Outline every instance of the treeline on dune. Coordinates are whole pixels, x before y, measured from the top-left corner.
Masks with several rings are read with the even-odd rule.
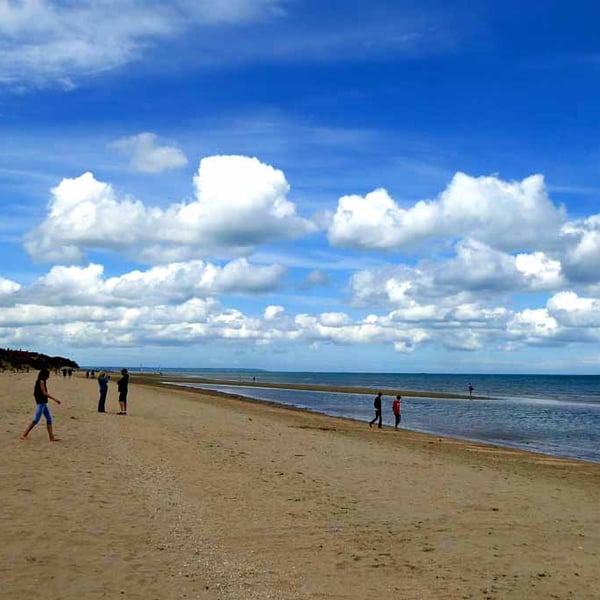
[[[51,370],[65,368],[78,369],[79,367],[77,363],[71,359],[60,356],[49,356],[42,353],[26,351],[27,350],[16,350],[4,348],[0,348],[0,371],[26,371],[31,369],[36,370],[44,368]]]

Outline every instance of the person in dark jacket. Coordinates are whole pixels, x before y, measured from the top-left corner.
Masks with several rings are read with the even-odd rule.
[[[118,380],[117,385],[119,394],[119,398],[120,412],[117,414],[123,415],[127,415],[127,400],[128,390],[129,374],[127,369],[123,368],[121,372],[122,377]]]
[[[378,424],[378,428],[382,428],[382,394],[380,391],[375,398],[373,403],[375,412],[374,418],[370,421],[369,426],[371,427],[377,420]]]

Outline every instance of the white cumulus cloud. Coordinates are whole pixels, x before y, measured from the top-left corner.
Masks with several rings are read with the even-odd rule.
[[[567,275],[573,280],[588,283],[595,283],[600,281],[600,270],[598,266],[600,262],[600,215],[594,215],[582,220],[566,223],[561,232],[567,247],[564,268]]]
[[[534,343],[547,341],[557,336],[560,330],[559,324],[546,308],[538,309],[526,309],[514,315],[507,325],[508,334],[517,338],[522,338],[529,343]]]
[[[35,259],[58,262],[74,262],[82,260],[86,250],[97,249],[125,251],[150,262],[170,262],[209,255],[228,256],[250,253],[256,246],[273,241],[296,238],[317,230],[312,222],[297,215],[295,206],[287,197],[290,188],[282,172],[253,158],[242,156],[212,156],[201,160],[194,182],[197,197],[188,203],[174,204],[165,209],[146,205],[136,199],[118,196],[110,184],[97,181],[90,172],[73,179],[65,179],[53,189],[48,214],[44,222],[26,236],[25,247]]]
[[[460,241],[456,246],[456,256],[440,264],[436,270],[435,282],[444,285],[450,285],[456,288],[475,290],[485,289],[489,290],[516,289],[519,285],[520,274],[516,267],[514,258],[508,254],[494,249],[484,243],[471,239]]]
[[[267,321],[271,321],[275,320],[283,315],[285,311],[283,306],[276,305],[270,305],[265,308],[263,318]]]
[[[153,304],[171,304],[184,302],[196,297],[206,298],[225,294],[234,295],[258,294],[276,290],[285,272],[284,268],[278,265],[253,265],[243,257],[220,266],[202,261],[193,261],[156,266],[144,271],[135,270],[116,277],[104,277],[104,268],[97,264],[90,264],[85,267],[71,266],[56,266],[20,294],[18,301],[36,302],[44,298],[50,305],[88,305],[132,307]]]
[[[342,196],[327,233],[332,245],[375,250],[391,250],[406,249],[428,240],[452,241],[458,237],[470,237],[500,250],[522,250],[556,243],[559,230],[565,219],[564,210],[550,202],[542,175],[534,175],[517,182],[507,182],[493,176],[483,177],[471,177],[463,173],[457,173],[447,188],[434,200],[420,201],[408,208],[403,208],[383,189],[376,190],[363,197],[355,195]]]
[[[21,285],[15,282],[5,278],[0,277],[0,297],[10,295],[18,291],[21,287]]]
[[[535,252],[528,254],[522,253],[516,255],[514,259],[516,268],[521,275],[528,289],[532,291],[553,290],[557,289],[566,283],[565,282],[561,261],[555,259],[548,256],[542,252]]]
[[[600,327],[600,299],[589,297],[582,297],[572,291],[563,291],[550,298],[547,304],[548,312],[560,323],[565,326],[580,328],[596,328]]]
[[[235,302],[234,296],[277,290],[283,270],[276,265],[253,265],[242,258],[221,266],[201,261],[169,264],[107,277],[101,265],[57,266],[28,286],[8,285],[9,295],[0,296],[0,340],[4,345],[26,344],[35,341],[72,348],[99,348],[181,346],[201,344],[209,340],[214,343],[279,344],[321,348],[328,344],[353,346],[385,345],[401,353],[412,353],[425,344],[463,352],[518,347],[600,341],[600,300],[596,297],[579,295],[572,291],[560,291],[550,298],[545,307],[516,309],[498,305],[498,297],[478,298],[457,294],[430,300],[413,294],[412,286],[396,282],[393,294],[395,306],[391,311],[363,315],[337,311],[298,314],[280,305],[268,303],[254,315],[237,306],[224,306],[218,296],[228,296],[228,302]]]

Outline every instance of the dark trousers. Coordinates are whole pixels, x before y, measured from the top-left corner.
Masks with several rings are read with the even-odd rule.
[[[401,414],[399,413],[394,413],[395,423],[395,428],[397,428],[400,423],[401,419]]]
[[[369,425],[371,426],[376,422],[378,422],[378,427],[382,429],[382,413],[381,409],[375,409],[375,417],[370,421]]]
[[[107,394],[107,390],[101,390],[100,393],[98,404],[98,412],[105,412],[105,403]]]

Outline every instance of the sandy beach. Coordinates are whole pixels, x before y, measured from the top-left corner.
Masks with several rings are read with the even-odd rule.
[[[0,574],[2,598],[81,599],[366,599],[598,598],[598,566],[600,558],[600,465],[389,429],[375,430],[364,424],[235,398],[170,387],[164,388],[131,379],[128,416],[118,416],[116,374],[109,385],[108,414],[96,413],[98,383],[78,375],[68,379],[50,377],[49,392],[64,401],[61,407],[51,403],[59,443],[49,443],[43,421],[25,442],[18,438],[35,411],[32,393],[36,373],[0,375],[0,405],[6,420],[1,431],[2,459]]]

